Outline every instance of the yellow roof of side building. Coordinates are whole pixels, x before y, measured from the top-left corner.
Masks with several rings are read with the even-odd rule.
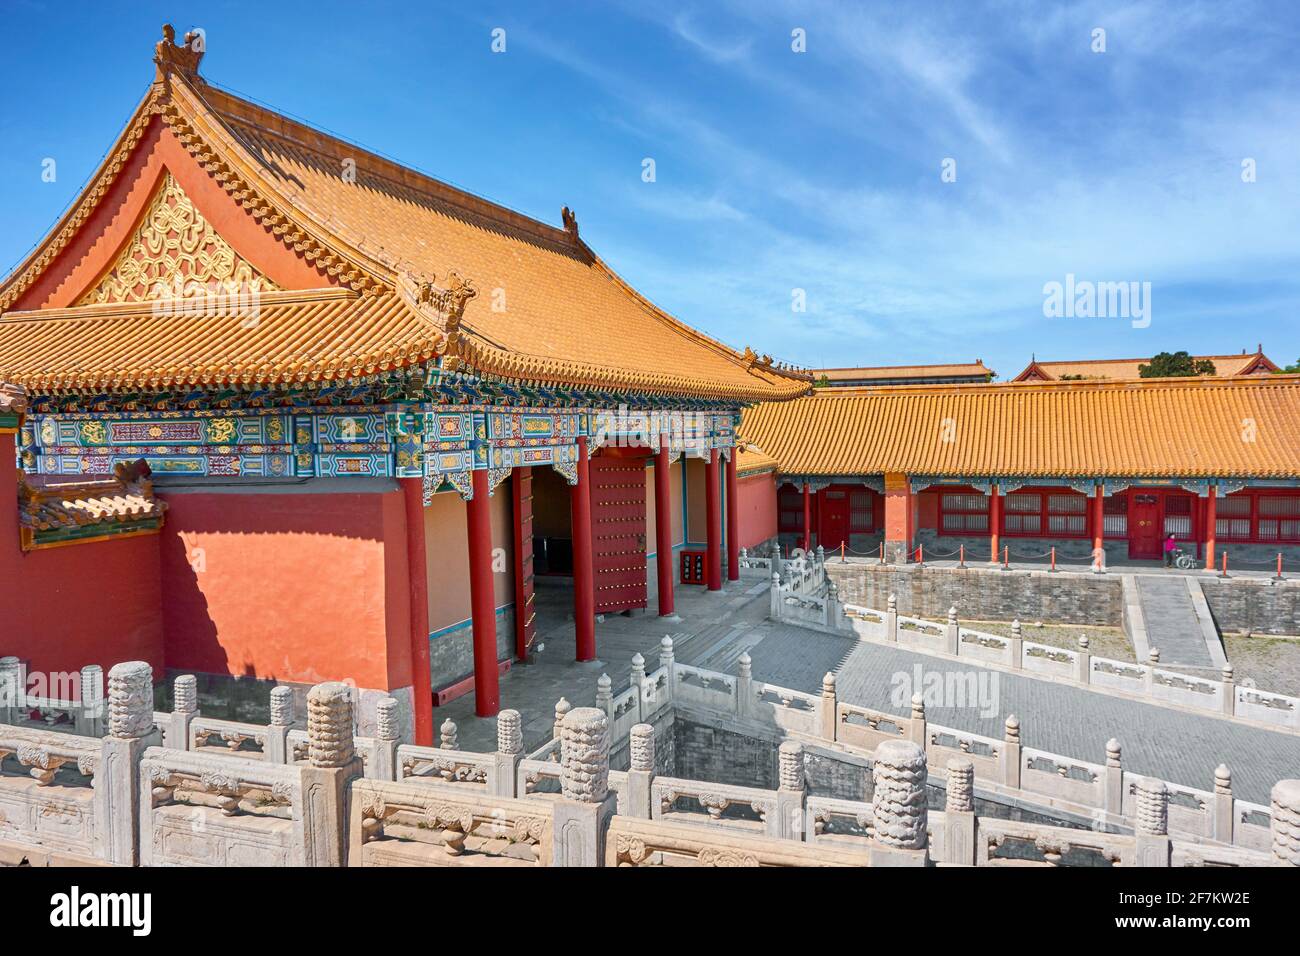
[[[848,475],[893,472],[919,475],[1061,477],[1204,477],[1300,478],[1300,374],[1263,377],[1172,379],[1113,382],[1004,383],[964,386],[904,386],[824,390],[790,403],[761,405],[745,411],[739,435],[777,459],[782,474]]]

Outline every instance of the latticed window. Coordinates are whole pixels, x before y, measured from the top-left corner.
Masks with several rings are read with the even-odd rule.
[[[1115,495],[1103,499],[1103,518],[1104,536],[1111,537],[1126,538],[1128,533],[1128,497],[1124,495]]]
[[[1192,537],[1192,516],[1193,498],[1189,496],[1170,495],[1165,497],[1164,536],[1173,535],[1178,539],[1189,541]]]
[[[1300,541],[1300,496],[1260,495],[1258,499],[1258,536],[1261,541],[1271,542],[1280,541]]]
[[[989,498],[980,494],[944,493],[941,498],[941,527],[944,532],[953,533],[986,533],[989,529]]]
[[[1087,498],[1077,493],[1055,493],[1047,496],[1048,529],[1050,534],[1066,536],[1083,536],[1086,532],[1086,524]]]
[[[872,531],[874,526],[872,494],[865,490],[858,491],[856,490],[850,493],[850,533],[864,533]]]
[[[803,500],[802,491],[786,486],[781,489],[778,496],[779,518],[779,530],[783,532],[801,532],[803,528]]]
[[[1220,540],[1251,540],[1251,531],[1252,497],[1248,494],[1228,496],[1216,501],[1215,506],[1216,519],[1215,524],[1215,537]]]
[[[1004,510],[1004,531],[1013,534],[1040,534],[1042,530],[1042,495],[1020,492],[1006,496]]]

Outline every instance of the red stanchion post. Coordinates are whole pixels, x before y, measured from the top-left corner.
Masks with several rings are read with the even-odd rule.
[[[917,553],[918,566],[924,566],[923,549],[923,544],[918,544]]]
[[[1228,555],[1226,549],[1222,552],[1222,570],[1220,576],[1225,578],[1228,577]]]
[[[965,568],[964,555],[964,543],[959,546],[959,568]],[[1280,554],[1279,557],[1280,560]]]
[[[1280,551],[1277,555],[1277,568],[1276,577],[1279,581],[1283,579],[1283,556]]]
[[[1003,566],[1003,570],[1009,569],[1009,546],[1004,547]]]
[[[841,541],[841,563],[846,563],[845,554],[845,542]]]
[[[1056,548],[1053,546],[1051,549],[1051,565],[1050,570],[1054,572],[1057,570],[1056,563]]]

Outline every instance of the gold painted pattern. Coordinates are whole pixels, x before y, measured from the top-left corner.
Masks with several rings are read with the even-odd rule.
[[[259,293],[280,288],[241,257],[205,220],[170,173],[166,173],[136,230],[98,284],[81,298],[78,305],[118,302],[147,302],[171,296],[191,297]]]

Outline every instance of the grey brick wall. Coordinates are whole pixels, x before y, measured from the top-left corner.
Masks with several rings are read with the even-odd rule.
[[[430,639],[430,662],[432,686],[435,691],[473,673],[472,626],[467,622],[456,630]],[[497,659],[502,660],[514,655],[514,610],[512,605],[496,615],[497,635]]]
[[[954,604],[960,617],[970,620],[1012,620],[1120,626],[1123,607],[1122,585],[1118,574],[1093,575],[973,568],[959,570],[865,563],[838,564],[828,560],[826,568],[846,602],[884,610],[890,593],[897,595],[899,612],[907,615],[943,618]]]
[[[1300,581],[1294,580],[1275,582],[1257,579],[1237,578],[1222,579],[1206,574],[1199,582],[1215,621],[1221,632],[1278,635],[1300,635]]]

